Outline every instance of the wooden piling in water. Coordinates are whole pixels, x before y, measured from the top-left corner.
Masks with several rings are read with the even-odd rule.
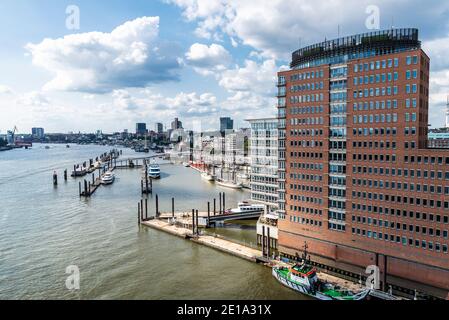
[[[144,221],[144,216],[143,203],[143,199],[141,199],[140,204],[141,211],[140,209],[141,215],[141,221]]]
[[[157,194],[156,197],[156,218],[159,218],[159,199]]]
[[[142,222],[142,211],[141,204],[139,201],[138,206],[138,210],[139,220],[139,224],[143,223]]]
[[[149,183],[148,179],[149,181],[148,176],[148,167],[145,163],[145,182],[147,195],[149,192]]]
[[[138,225],[142,224],[141,223],[140,218],[140,202],[138,205]]]
[[[82,195],[81,186],[81,182],[79,182],[79,194],[80,198]]]
[[[67,181],[68,179],[67,169],[65,169],[64,172],[64,180]]]
[[[199,210],[196,210],[196,233],[199,237]]]
[[[213,206],[213,213],[215,217],[216,215],[216,200],[214,197]]]
[[[265,226],[262,226],[262,256],[265,257]]]
[[[54,171],[53,178],[53,185],[56,186],[58,185],[58,177],[56,171]]]
[[[270,229],[268,226],[267,231],[267,258],[270,258],[270,252],[271,246],[270,241],[271,243],[270,238]]]
[[[210,202],[208,202],[208,213],[207,228],[211,227],[210,226],[210,218],[211,214],[210,209]]]
[[[222,213],[222,200],[221,191],[219,194],[219,215],[223,214]]]
[[[192,209],[192,235],[195,235],[195,211],[196,210]]]
[[[222,197],[223,195],[223,207],[222,214],[224,214],[226,210],[226,195],[223,191]]]
[[[172,198],[172,218],[175,218],[175,198]]]
[[[146,197],[145,202],[145,220],[148,221],[148,200]]]
[[[88,187],[87,180],[84,179],[84,196],[87,196],[87,189]]]

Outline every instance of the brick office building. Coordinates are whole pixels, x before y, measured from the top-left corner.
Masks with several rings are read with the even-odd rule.
[[[449,208],[449,151],[427,149],[429,84],[429,57],[422,51],[417,29],[395,29],[352,36],[313,45],[294,52],[291,70],[279,73],[278,91],[279,127],[279,244],[282,255],[293,257],[301,253],[306,242],[316,264],[353,276],[361,274],[368,265],[378,265],[387,284],[399,289],[416,289],[442,297],[449,297],[449,256],[448,252]]]

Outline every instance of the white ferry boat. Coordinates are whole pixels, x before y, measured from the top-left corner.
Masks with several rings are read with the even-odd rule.
[[[148,170],[148,174],[151,179],[160,179],[161,177],[161,173],[160,166],[157,164],[153,164],[149,166]]]
[[[264,205],[254,204],[250,204],[249,202],[245,201],[238,204],[238,208],[232,209],[225,212],[228,214],[238,214],[254,212],[252,213],[259,213],[257,212],[263,213],[265,209],[265,207]]]
[[[104,185],[109,185],[113,183],[115,179],[115,174],[114,176],[113,172],[107,171],[101,178],[101,183]]]

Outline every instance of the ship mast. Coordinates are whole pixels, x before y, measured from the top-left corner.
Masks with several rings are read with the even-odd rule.
[[[449,128],[449,94],[447,97],[446,113],[446,128]]]

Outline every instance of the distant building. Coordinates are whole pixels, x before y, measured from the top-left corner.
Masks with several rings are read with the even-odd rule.
[[[163,124],[161,123],[156,123],[155,126],[155,132],[158,134],[162,134],[163,132]]]
[[[44,128],[32,128],[32,136],[35,138],[41,139],[44,138],[45,135]]]
[[[223,132],[234,129],[234,122],[231,118],[227,117],[224,117],[220,118],[220,131]]]
[[[434,149],[449,149],[449,129],[445,128],[446,129],[438,129],[430,130],[428,136],[428,147]]]
[[[136,134],[139,135],[145,135],[147,132],[146,124],[144,123],[137,123],[136,126]]]
[[[251,125],[250,151],[251,163],[251,200],[262,203],[269,206],[272,211],[276,211],[278,207],[278,118],[268,118],[262,119],[247,120]]]
[[[183,125],[181,121],[180,122],[178,118],[175,118],[173,122],[171,124],[171,129],[174,130],[183,129]]]

